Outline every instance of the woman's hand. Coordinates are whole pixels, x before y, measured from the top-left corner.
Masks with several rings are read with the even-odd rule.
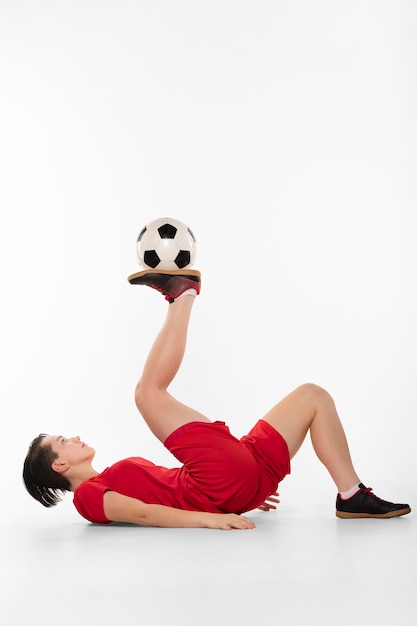
[[[220,514],[206,513],[203,515],[207,516],[206,523],[207,528],[224,530],[239,529],[251,529],[255,528],[255,524],[249,519],[243,516],[235,514]]]
[[[280,503],[280,500],[276,497],[280,495],[279,494],[278,492],[275,492],[269,496],[262,505],[257,508],[260,510],[265,511],[267,512],[272,509],[272,510],[276,510],[277,507],[274,505]]]

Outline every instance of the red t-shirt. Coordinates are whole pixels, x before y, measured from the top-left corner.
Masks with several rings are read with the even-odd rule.
[[[119,461],[96,476],[80,484],[74,494],[74,504],[79,513],[90,522],[109,523],[104,513],[103,496],[106,491],[114,491],[137,499],[149,504],[159,504],[181,509],[217,513],[242,513],[256,508],[277,489],[278,483],[291,471],[287,444],[274,428],[263,420],[259,420],[249,433],[239,440],[232,435],[224,422],[190,422],[177,429],[167,439],[164,445],[183,465],[169,469],[155,464],[140,457],[132,457]]]
[[[204,510],[208,512],[221,512],[217,507],[200,493],[198,499],[192,498],[184,488],[185,484],[182,478],[184,467],[170,469],[156,465],[142,457],[131,457],[120,461],[107,468],[100,474],[80,484],[74,493],[74,504],[78,512],[89,521],[99,523],[110,523],[104,514],[103,501],[105,491],[115,491],[123,495],[129,496],[150,504],[159,504],[187,510]]]

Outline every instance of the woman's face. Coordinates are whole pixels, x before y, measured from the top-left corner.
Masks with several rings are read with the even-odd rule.
[[[91,461],[96,451],[81,440],[79,436],[68,438],[61,436],[51,435],[46,437],[45,437],[42,443],[44,445],[50,445],[52,449],[58,456],[57,461],[67,464],[70,466],[75,466],[86,461]]]

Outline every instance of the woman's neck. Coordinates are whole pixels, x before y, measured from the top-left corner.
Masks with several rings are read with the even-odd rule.
[[[88,466],[90,467],[80,469],[75,476],[70,477],[71,491],[74,492],[78,488],[80,484],[99,474],[92,466]]]

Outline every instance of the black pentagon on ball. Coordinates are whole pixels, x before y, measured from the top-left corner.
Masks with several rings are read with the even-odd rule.
[[[190,252],[185,250],[180,250],[178,254],[175,259],[175,264],[181,269],[190,264],[191,258]]]
[[[149,267],[153,268],[153,269],[157,267],[161,260],[155,250],[146,250],[144,254],[144,263]]]
[[[158,228],[159,236],[160,234],[161,239],[174,239],[177,232],[177,228],[171,224],[170,223],[166,223]]]

